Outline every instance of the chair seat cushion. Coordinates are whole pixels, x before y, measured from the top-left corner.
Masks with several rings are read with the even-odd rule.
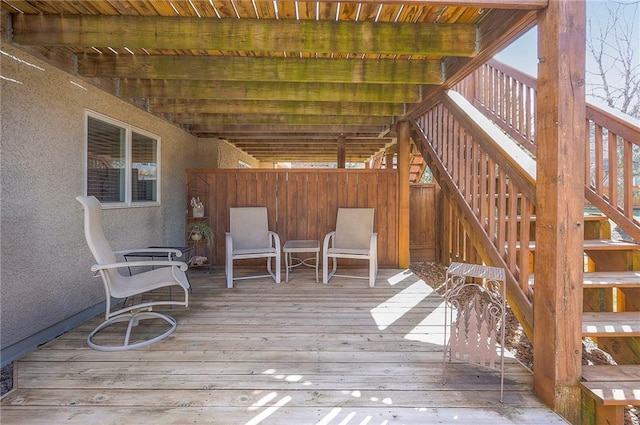
[[[276,256],[276,249],[272,247],[266,247],[264,248],[255,248],[239,249],[233,250],[233,256],[254,255],[261,255],[269,256],[271,255]]]
[[[367,256],[371,255],[369,249],[364,249],[342,248],[337,248],[333,247],[335,248],[329,248],[327,251],[327,255],[331,256],[334,255],[357,255]]]
[[[176,267],[160,267],[159,268],[130,276],[124,276],[112,285],[111,290],[111,294],[117,298],[124,298],[144,292],[172,285],[172,284],[179,285],[186,289],[190,287],[188,280],[184,271]],[[172,268],[175,270],[172,274]]]

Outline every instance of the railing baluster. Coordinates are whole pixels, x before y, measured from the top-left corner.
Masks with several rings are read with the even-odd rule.
[[[609,201],[614,207],[618,208],[618,190],[617,186],[618,176],[618,166],[617,141],[614,134],[609,131],[607,139],[608,157],[609,158],[608,163],[608,197]]]

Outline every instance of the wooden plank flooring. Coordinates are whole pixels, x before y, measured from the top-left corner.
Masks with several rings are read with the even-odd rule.
[[[532,394],[532,375],[512,358],[506,362],[505,404],[499,402],[500,381],[498,372],[456,362],[447,366],[447,384],[441,384],[442,369],[443,317],[440,297],[409,271],[381,270],[375,288],[369,288],[364,280],[334,278],[329,285],[317,284],[311,269],[295,269],[288,283],[276,284],[266,279],[238,281],[234,289],[226,289],[222,272],[195,272],[190,276],[194,291],[189,309],[174,309],[169,313],[178,320],[178,328],[170,337],[149,347],[125,352],[97,352],[86,347],[85,336],[100,321],[99,317],[47,344],[15,363],[15,389],[2,399],[0,418],[1,424],[113,424],[136,423],[161,424],[298,424],[350,425],[361,424],[566,424],[564,420],[546,407]],[[147,323],[136,330],[152,329]]]

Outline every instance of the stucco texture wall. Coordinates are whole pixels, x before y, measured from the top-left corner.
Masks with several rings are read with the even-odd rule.
[[[225,151],[228,144],[214,139],[200,140],[176,127],[85,82],[81,79],[59,70],[7,44],[3,44],[0,65],[1,114],[0,153],[1,168],[0,229],[1,234],[0,259],[0,343],[3,350],[77,314],[103,301],[104,295],[101,280],[92,277],[89,269],[93,261],[85,242],[82,223],[83,211],[75,196],[83,194],[84,122],[85,110],[89,109],[161,136],[161,206],[108,209],[103,210],[105,233],[114,250],[152,245],[180,245],[184,243],[184,225],[185,200],[184,177],[186,168],[203,167],[213,168],[226,161],[222,156],[229,155],[237,160],[240,153],[230,154]]]

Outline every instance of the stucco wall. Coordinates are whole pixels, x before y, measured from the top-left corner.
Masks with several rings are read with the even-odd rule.
[[[0,311],[2,363],[27,339],[43,338],[47,335],[33,337],[56,324],[65,323],[105,299],[100,279],[92,278],[89,268],[93,261],[84,239],[82,224],[82,208],[74,197],[83,193],[84,113],[89,109],[161,136],[161,205],[156,207],[121,208],[104,210],[105,233],[114,249],[184,243],[184,169],[195,167],[216,167],[219,163],[236,162],[243,155],[225,142],[214,139],[199,140],[184,131],[92,86],[81,79],[59,70],[7,44],[3,44],[0,63],[1,115],[1,137],[0,141],[1,183]]]
[[[261,163],[254,158],[238,150],[231,144],[224,140],[219,140],[218,151],[219,153],[218,158],[217,168],[238,168],[238,161],[242,161],[247,164],[252,168],[257,168],[261,167]]]

